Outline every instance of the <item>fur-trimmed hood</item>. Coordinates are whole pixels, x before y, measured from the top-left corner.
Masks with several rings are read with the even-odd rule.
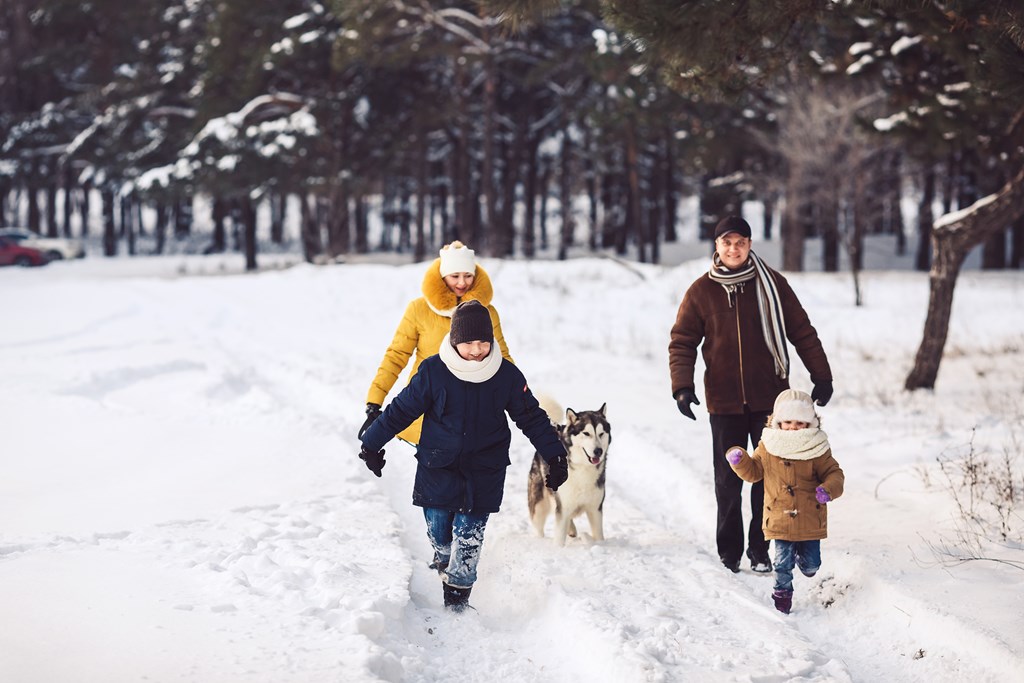
[[[426,271],[421,287],[422,293],[429,307],[437,314],[450,318],[459,302],[455,294],[448,288],[440,274],[440,258],[436,258],[431,264]],[[487,273],[481,265],[477,264],[472,288],[462,297],[462,301],[476,300],[486,307],[490,305],[494,292],[492,283]]]

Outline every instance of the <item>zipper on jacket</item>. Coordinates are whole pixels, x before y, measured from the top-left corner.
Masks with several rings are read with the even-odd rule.
[[[747,401],[745,393],[745,383],[743,363],[742,352],[742,340],[739,309],[739,299],[737,294],[735,308],[736,316],[737,338],[739,361],[739,369],[741,389],[741,396],[743,400],[743,405],[747,406]]]

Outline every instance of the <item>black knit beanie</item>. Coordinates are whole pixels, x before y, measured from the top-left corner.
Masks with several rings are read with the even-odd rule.
[[[491,342],[493,338],[493,329],[488,309],[476,300],[470,300],[459,304],[452,316],[450,331],[450,342],[453,347],[461,343],[477,341]]]

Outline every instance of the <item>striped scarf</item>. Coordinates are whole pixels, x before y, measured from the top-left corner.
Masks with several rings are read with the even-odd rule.
[[[739,270],[732,271],[722,263],[717,252],[713,255],[713,261],[708,277],[724,286],[731,308],[733,304],[733,298],[737,288],[741,289],[745,282],[756,279],[758,308],[765,340],[774,360],[776,374],[782,379],[786,379],[789,373],[790,365],[786,340],[786,332],[781,300],[773,274],[756,254],[751,250],[747,263]]]

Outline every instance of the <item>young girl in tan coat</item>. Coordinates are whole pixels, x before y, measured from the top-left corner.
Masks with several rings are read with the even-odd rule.
[[[826,504],[843,494],[844,473],[832,455],[827,435],[821,429],[811,396],[801,391],[786,389],[778,395],[771,415],[752,456],[739,446],[728,449],[725,456],[737,475],[749,483],[764,480],[763,530],[766,539],[776,540],[774,565],[776,580],[772,597],[777,610],[789,614],[792,605],[794,565],[806,576],[813,576],[821,565],[820,540],[827,537],[827,517]]]

